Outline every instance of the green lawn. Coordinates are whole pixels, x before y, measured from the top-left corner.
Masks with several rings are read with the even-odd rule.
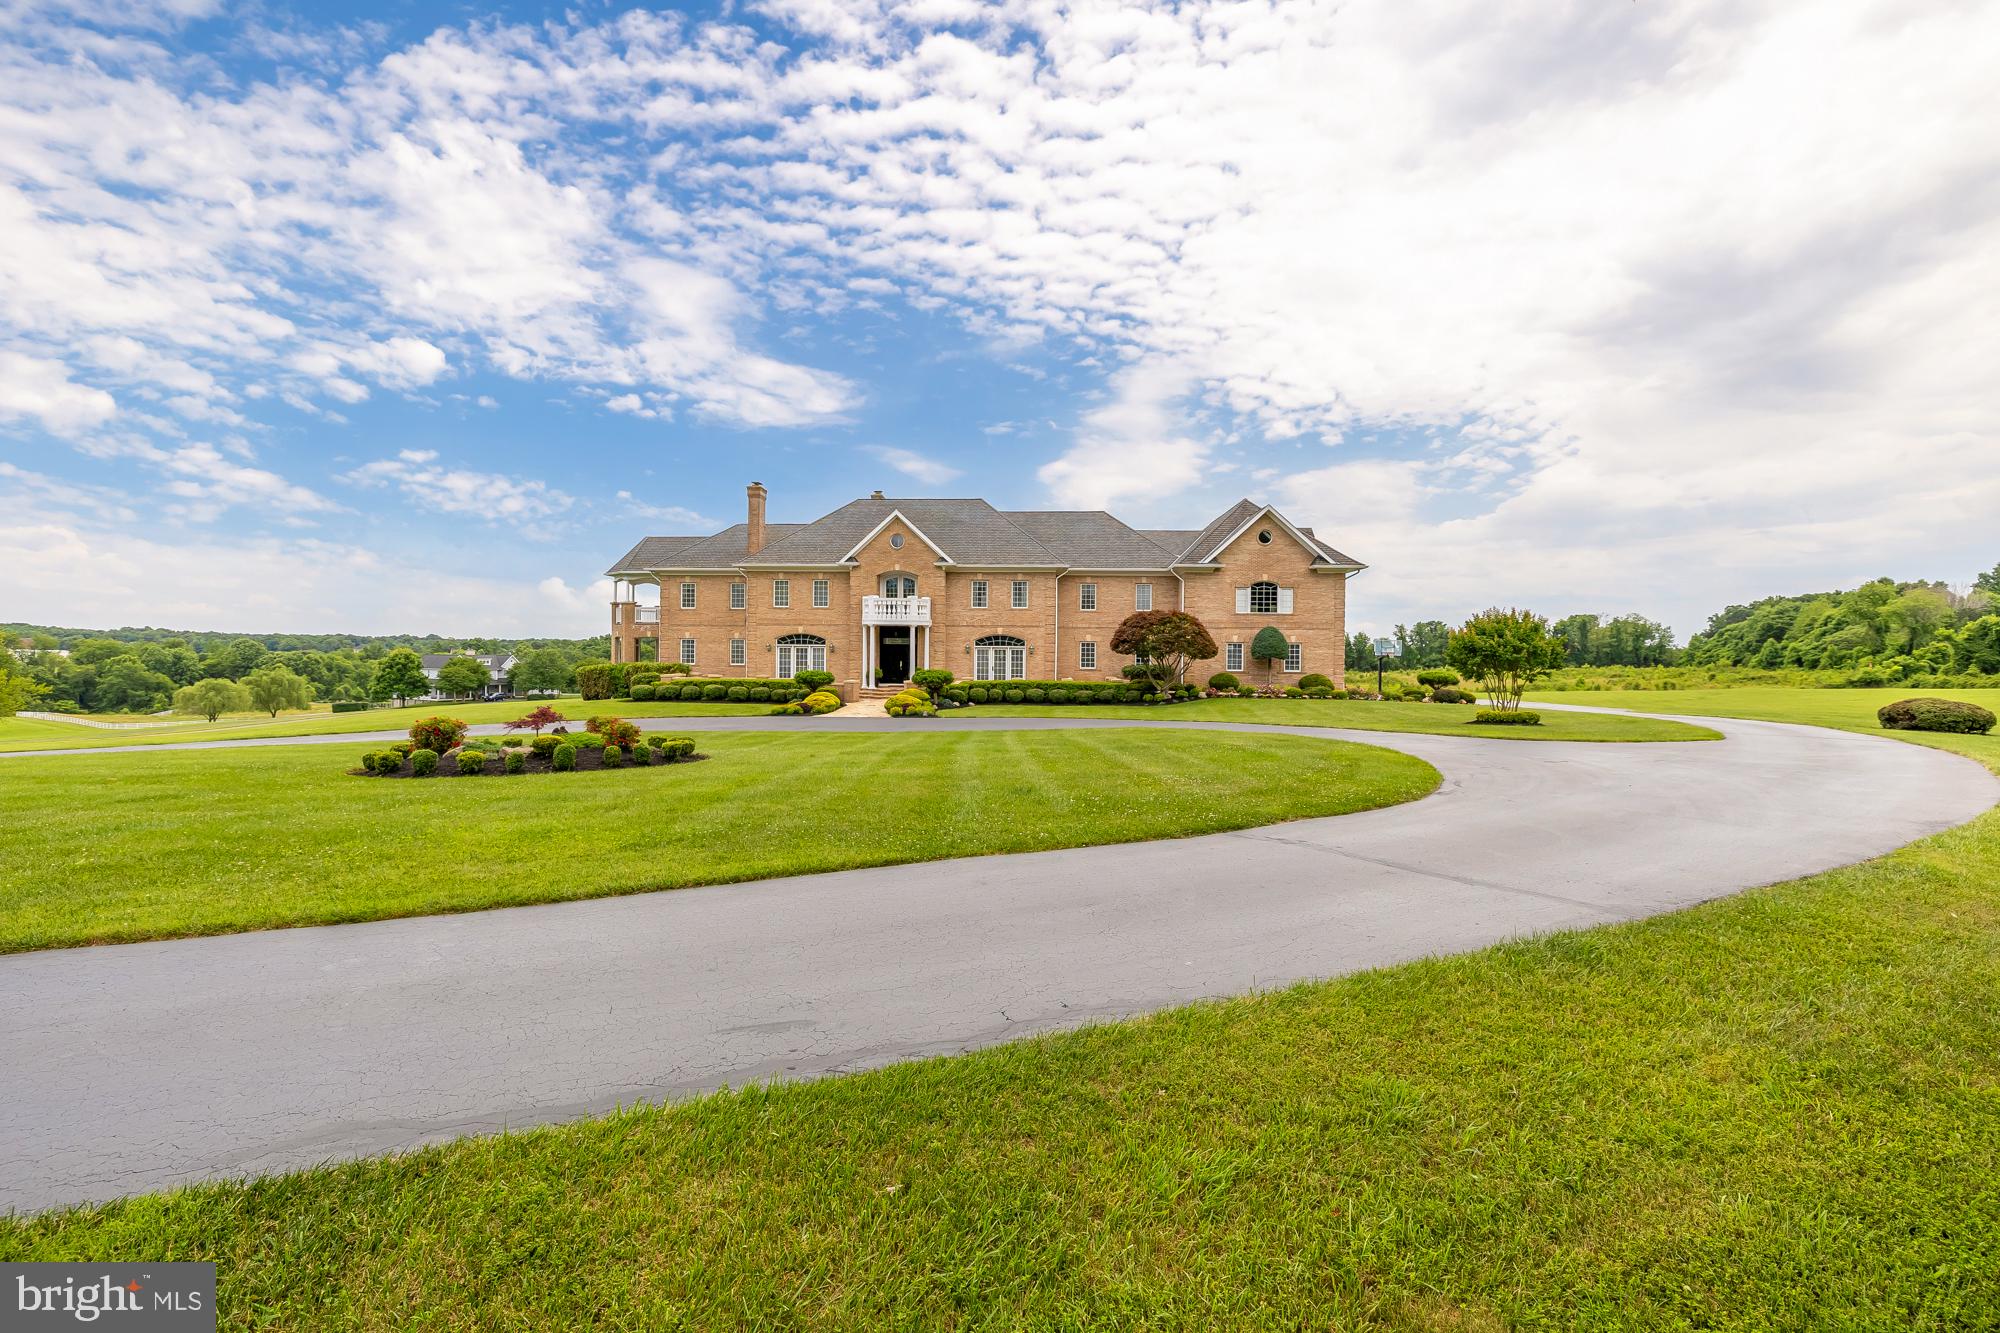
[[[1239,722],[1271,725],[1332,727],[1374,731],[1457,735],[1515,740],[1622,741],[1719,740],[1719,733],[1707,728],[1649,718],[1543,712],[1544,724],[1534,727],[1499,727],[1475,725],[1469,721],[1479,709],[1469,706],[1347,700],[1203,699],[1169,706],[1069,705],[979,705],[941,713],[940,718],[1047,717],[1106,718],[1164,721]]]
[[[1880,725],[1875,712],[1885,704],[1913,696],[1942,697],[1969,701],[2000,715],[2000,690],[1930,690],[1906,687],[1887,689],[1839,689],[1750,686],[1664,691],[1566,691],[1530,696],[1530,703],[1572,704],[1653,713],[1793,722],[1882,735],[1966,753],[2000,770],[2000,729],[1981,737],[1943,736],[1931,733],[1887,732]],[[1552,719],[1559,715],[1550,709],[1543,716]]]
[[[1316,739],[1130,729],[1068,733],[710,733],[698,737],[706,762],[605,772],[412,781],[347,776],[368,746],[315,746],[20,759],[0,763],[0,809],[7,810],[6,855],[0,858],[0,952],[483,908],[957,856],[1173,837],[1360,810],[1423,797],[1440,781],[1429,764],[1389,751]]]
[[[113,729],[28,718],[0,718],[0,751],[88,748],[198,740],[218,740],[406,730],[417,719],[442,713],[474,724],[501,723],[520,717],[537,705],[532,702],[510,701],[490,703],[427,703],[404,708],[333,714],[324,707],[282,714],[275,720],[263,715],[231,715],[211,723],[198,719],[163,720],[154,724]],[[767,703],[704,703],[613,701],[585,701],[573,696],[551,701],[554,707],[574,720],[605,712],[623,717],[712,716],[764,715],[772,707]]]
[[[2000,1031],[2000,811],[1875,861],[1632,924],[1571,933],[842,1079],[727,1094],[529,1133],[467,1140],[403,1156],[0,1224],[0,1260],[144,1256],[219,1262],[223,1325],[389,1330],[498,1328],[1643,1329],[1978,1329],[2000,1324]]]

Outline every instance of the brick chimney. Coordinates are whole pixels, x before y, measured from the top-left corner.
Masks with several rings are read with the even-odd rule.
[[[754,555],[766,545],[766,523],[765,519],[767,488],[760,482],[751,482],[747,488],[747,511],[746,556]]]

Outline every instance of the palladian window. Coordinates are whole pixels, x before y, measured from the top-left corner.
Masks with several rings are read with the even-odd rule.
[[[825,670],[826,654],[825,640],[819,636],[806,634],[790,634],[779,638],[776,645],[776,675],[780,678],[789,678],[801,670]]]
[[[974,646],[974,678],[980,680],[1025,679],[1025,641],[1017,637],[1005,635],[991,635],[978,639]]]

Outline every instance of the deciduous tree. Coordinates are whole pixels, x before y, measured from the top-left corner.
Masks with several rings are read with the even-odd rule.
[[[212,722],[224,713],[246,711],[253,705],[250,693],[245,687],[225,678],[216,677],[199,680],[175,691],[172,702],[175,713],[201,716]]]
[[[249,673],[242,681],[255,707],[275,718],[281,710],[307,708],[311,701],[311,687],[304,678],[283,665],[273,665]]]
[[[1522,694],[1534,680],[1564,665],[1565,642],[1551,632],[1544,617],[1523,610],[1494,608],[1473,617],[1450,636],[1446,653],[1451,666],[1468,677],[1480,682],[1495,709],[1518,710]]]
[[[479,692],[490,682],[491,674],[486,664],[473,656],[461,654],[454,656],[439,669],[436,681],[439,691],[451,695],[467,695]]]
[[[423,672],[421,657],[411,649],[397,649],[385,656],[377,665],[370,693],[374,699],[402,701],[429,693],[430,682]]]
[[[1160,667],[1163,677],[1176,683],[1183,681],[1190,663],[1215,657],[1219,648],[1203,623],[1192,614],[1182,611],[1137,611],[1123,620],[1111,636],[1111,651],[1142,657]]]

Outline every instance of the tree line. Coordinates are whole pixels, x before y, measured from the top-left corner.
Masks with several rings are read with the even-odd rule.
[[[1565,666],[1647,666],[1676,664],[1682,657],[1670,627],[1635,613],[1619,615],[1573,614],[1552,623],[1551,631],[1562,643]],[[1440,620],[1425,620],[1409,625],[1397,624],[1393,631],[1394,649],[1388,658],[1398,670],[1448,667],[1447,649],[1452,627]],[[1347,637],[1346,665],[1352,670],[1374,670],[1378,662],[1372,638],[1357,632]]]
[[[1692,665],[1849,670],[1863,665],[1879,667],[1896,678],[1920,674],[2000,674],[2000,564],[1962,592],[1936,581],[1897,582],[1884,576],[1850,590],[1765,598],[1749,604],[1731,606],[1711,617],[1705,629],[1691,638],[1685,655]]]

